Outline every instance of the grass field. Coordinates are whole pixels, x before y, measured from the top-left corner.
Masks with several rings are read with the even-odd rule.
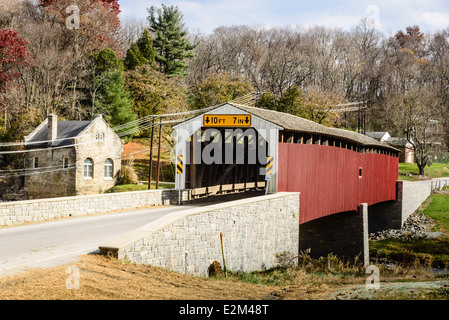
[[[260,272],[243,273],[231,272],[226,278],[222,275],[216,278],[203,278],[172,272],[159,268],[129,263],[98,255],[86,255],[70,266],[79,268],[79,288],[75,289],[67,287],[68,276],[67,266],[60,266],[47,269],[35,269],[23,274],[7,277],[0,277],[0,299],[5,300],[179,300],[314,300],[343,299],[367,299],[365,286],[367,275],[363,266],[349,266],[332,257],[325,257],[319,260],[307,260],[307,264],[297,268],[275,268]],[[445,290],[444,283],[438,288],[421,292],[412,286],[419,282],[423,285],[436,283],[435,274],[412,268],[387,268],[380,265],[381,288],[387,288],[392,284],[399,284],[402,289],[396,293],[377,291],[368,299],[384,299],[387,295],[388,299],[416,299],[417,294],[420,300],[449,300],[449,291]],[[344,295],[339,292],[351,292]]]
[[[140,139],[135,139],[132,141],[125,144],[122,159],[124,163],[131,162],[134,169],[138,177],[139,181],[148,182],[150,158],[150,139],[142,138]],[[171,150],[169,147],[163,145],[161,149],[160,160],[160,169],[159,173],[160,181],[169,182],[173,182],[175,175],[175,168],[170,158]],[[157,160],[158,154],[157,143],[153,146],[152,169],[152,181],[155,181],[157,176]]]
[[[122,192],[137,191],[141,191],[148,190],[148,181],[147,183],[141,184],[135,184],[117,185],[107,191],[109,193]],[[175,184],[171,183],[170,183],[160,182],[159,185],[159,189],[173,189]],[[151,189],[153,190],[156,189],[156,182],[152,182],[151,185],[152,185]]]
[[[406,265],[420,265],[428,267],[441,268],[449,268],[449,194],[437,194],[431,196],[417,212],[422,213],[435,221],[434,231],[439,231],[444,232],[444,236],[432,239],[424,239],[424,238],[408,240],[389,239],[378,241],[374,241],[370,243],[370,256],[385,259],[393,260]]]
[[[445,164],[435,163],[430,166],[425,168],[425,176],[419,176],[419,170],[416,164],[404,163],[399,163],[399,180],[412,181],[416,181],[424,179],[429,179],[441,177],[449,177],[449,167]]]
[[[431,197],[431,201],[429,205],[425,209],[423,213],[438,222],[437,226],[437,230],[442,231],[449,234],[449,194],[436,194]]]

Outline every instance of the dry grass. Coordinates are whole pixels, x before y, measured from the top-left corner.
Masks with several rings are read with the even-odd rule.
[[[62,266],[46,269],[36,269],[16,276],[0,278],[0,299],[5,300],[255,300],[278,299],[303,300],[312,299],[326,299],[332,289],[327,285],[310,282],[305,274],[295,273],[289,285],[269,285],[245,283],[234,279],[212,279],[197,277],[176,273],[153,267],[126,263],[103,256],[95,255],[87,255],[81,257],[80,261],[73,265],[79,268],[80,275],[79,284],[79,289],[70,289],[66,288],[66,282],[71,274],[66,273],[67,266]]]
[[[354,269],[334,270],[322,270],[318,272],[312,272],[302,269],[289,269],[282,271],[276,271],[266,274],[244,275],[232,274],[227,278],[201,278],[168,271],[159,268],[128,263],[99,255],[86,255],[81,257],[80,261],[72,265],[80,270],[79,289],[67,289],[66,282],[72,274],[66,272],[68,265],[45,269],[35,269],[19,275],[7,277],[0,277],[0,300],[7,300],[326,300],[345,296],[339,293],[351,291],[364,286],[367,275]],[[382,283],[402,283],[407,288],[406,281],[423,281],[436,280],[432,274],[396,268],[390,271],[381,269]],[[258,282],[254,277],[261,277],[263,282]],[[274,277],[278,277],[279,281],[272,281]],[[447,300],[447,293],[441,297]]]

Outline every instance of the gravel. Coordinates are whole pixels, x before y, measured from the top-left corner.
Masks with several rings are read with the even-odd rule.
[[[433,238],[441,236],[444,233],[440,232],[431,232],[430,230],[434,224],[429,218],[422,214],[414,213],[405,221],[401,229],[391,229],[385,230],[370,234],[369,237],[370,240],[382,240],[392,238],[400,239],[405,240],[416,238]]]

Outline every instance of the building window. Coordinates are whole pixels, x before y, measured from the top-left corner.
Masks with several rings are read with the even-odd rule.
[[[105,137],[105,135],[106,134],[102,133],[100,135],[100,140],[103,141],[104,141]]]
[[[84,178],[87,179],[92,179],[93,177],[93,163],[92,159],[88,158],[87,158],[84,163]]]
[[[362,169],[360,166],[359,171],[359,178],[362,178]]]
[[[68,162],[68,157],[64,157],[63,160],[63,169],[67,169],[69,165]]]
[[[34,157],[33,160],[33,168],[35,169],[39,168],[39,159],[38,157]]]
[[[113,177],[113,161],[111,159],[107,159],[104,164],[104,178],[107,179],[112,179]]]
[[[99,133],[97,132],[95,136],[95,140],[98,141],[99,139]]]

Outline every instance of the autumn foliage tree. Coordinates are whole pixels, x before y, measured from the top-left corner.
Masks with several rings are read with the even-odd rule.
[[[227,102],[255,91],[249,80],[242,77],[233,77],[228,74],[213,74],[192,89],[193,98],[192,99],[192,109],[200,109]]]
[[[95,0],[91,2],[101,2],[104,6],[108,8],[112,11],[118,15],[121,12],[118,0]],[[41,0],[40,3],[43,7],[47,7],[51,5],[53,5],[57,3],[61,3],[64,1],[58,0]],[[70,2],[73,4],[75,4],[74,0]]]
[[[31,66],[33,63],[32,55],[28,52],[27,47],[28,42],[20,37],[15,30],[7,29],[5,30],[0,30],[0,90],[4,90],[7,83],[8,83],[20,75],[19,67],[24,66]]]
[[[15,30],[7,29],[3,30],[0,30],[0,101],[3,112],[3,123],[0,127],[5,131],[8,131],[10,117],[21,111],[19,110],[11,110],[10,105],[17,105],[11,103],[11,97],[7,94],[12,88],[11,84],[15,78],[18,78],[21,74],[21,69],[25,67],[29,67],[33,65],[33,60],[31,55],[27,49],[27,41],[21,38]]]
[[[62,113],[69,118],[88,119],[91,115],[86,105],[92,106],[93,102],[89,103],[92,81],[93,66],[90,59],[91,55],[97,53],[106,48],[110,48],[119,56],[123,56],[123,52],[119,52],[115,36],[120,26],[120,20],[118,16],[120,12],[118,1],[90,0],[48,0],[40,2],[42,20],[52,25],[58,43],[55,48],[59,56],[59,60],[70,66],[69,70],[63,75],[59,88],[64,88],[52,102],[50,106],[52,112]],[[79,17],[79,24],[70,25],[75,16]]]
[[[116,42],[114,37],[120,26],[119,14],[121,11],[117,0],[41,0],[42,12],[47,15],[47,19],[52,19],[62,26],[68,43],[70,43],[75,47],[82,48],[90,51],[89,54],[104,49],[105,47],[114,48]],[[68,8],[75,5],[79,10],[79,15],[80,21],[79,26],[79,30],[72,30],[66,27],[66,22],[74,12],[67,11]]]

